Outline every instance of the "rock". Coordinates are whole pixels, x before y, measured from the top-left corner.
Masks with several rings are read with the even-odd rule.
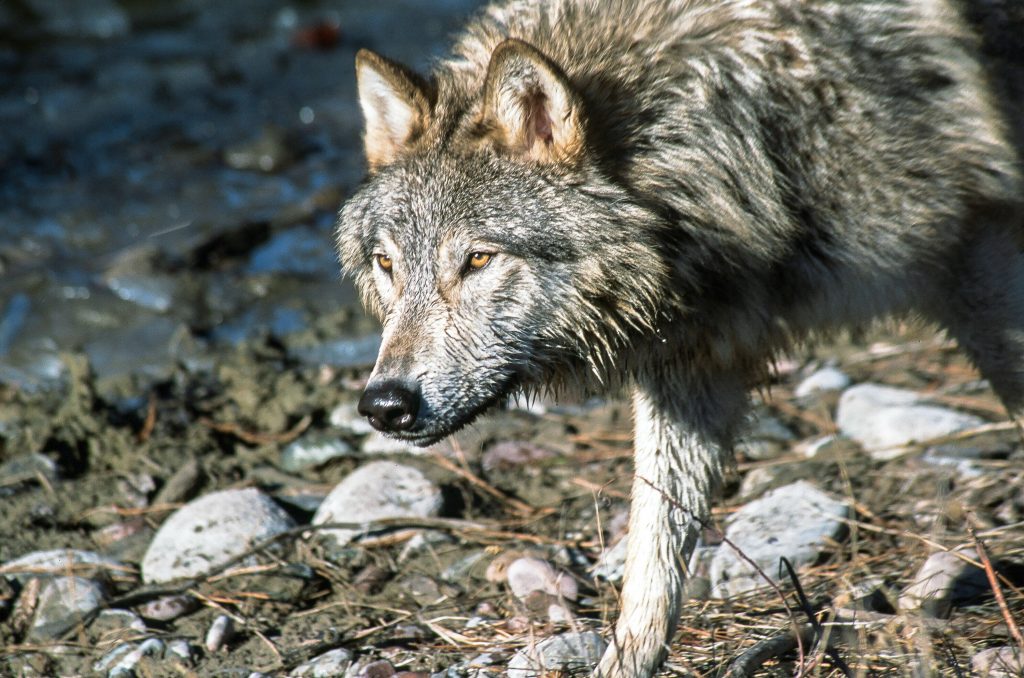
[[[89,578],[132,580],[133,568],[117,560],[89,551],[70,549],[56,549],[52,550],[32,552],[3,564],[0,568],[0,575],[8,576],[23,584],[30,578],[47,577],[61,577],[73,573],[78,576]]]
[[[105,592],[102,585],[94,581],[80,577],[58,577],[50,580],[42,588],[31,627],[28,634],[29,638],[38,641],[55,640],[82,621],[105,601]]]
[[[338,368],[359,368],[372,366],[376,359],[380,346],[380,334],[373,334],[362,337],[337,339],[315,345],[289,348],[289,352],[298,360],[307,365],[317,366],[326,365]]]
[[[829,391],[840,391],[848,387],[851,382],[850,378],[839,369],[832,367],[824,367],[805,378],[794,388],[794,395],[798,398],[805,398],[817,393]]]
[[[559,672],[563,675],[574,675],[587,671],[597,664],[606,645],[601,636],[594,632],[567,633],[547,638],[534,646],[522,649],[513,656],[508,665],[507,678],[535,678],[540,675],[551,675],[546,672]]]
[[[814,476],[816,470],[820,470],[816,464],[803,463],[805,464],[787,464],[760,466],[752,468],[743,475],[738,495],[743,499],[748,501],[757,497],[772,489]]]
[[[59,472],[56,462],[47,456],[37,453],[31,453],[12,458],[0,465],[0,497],[10,491],[14,486],[31,481],[56,482],[59,478]]]
[[[348,402],[337,405],[330,413],[328,418],[330,425],[344,432],[359,436],[369,435],[375,431],[366,418],[358,413],[357,408],[357,403],[353,402]]]
[[[209,628],[205,636],[204,645],[209,652],[216,652],[234,636],[234,625],[232,619],[226,615],[221,614],[216,617]]]
[[[773,416],[763,414],[756,417],[751,428],[736,445],[736,450],[751,460],[762,460],[778,457],[788,443],[795,439],[794,434],[781,422]]]
[[[513,594],[522,600],[529,594],[535,591],[540,591],[570,600],[576,600],[578,593],[578,588],[574,579],[566,573],[557,571],[547,562],[538,558],[528,557],[515,559],[508,567],[506,575],[509,586]]]
[[[347,649],[336,649],[320,655],[297,667],[288,674],[288,678],[335,678],[343,675],[352,662],[352,655]]]
[[[166,647],[164,642],[158,638],[148,638],[125,654],[121,658],[110,670],[108,676],[113,677],[118,677],[122,676],[127,677],[135,675],[134,670],[143,657],[158,657],[164,654]]]
[[[982,570],[970,564],[953,552],[940,552],[930,555],[915,575],[913,582],[899,598],[899,606],[901,610],[916,610],[928,616],[944,619],[949,617],[953,606],[957,602],[969,600],[987,591],[989,587],[986,576]],[[976,557],[973,551],[965,550],[962,555],[972,558]]]
[[[355,452],[351,445],[338,437],[319,433],[313,433],[294,441],[285,447],[281,455],[281,468],[286,471],[294,473],[319,466],[333,459],[350,456]]]
[[[375,660],[368,663],[361,667],[352,666],[346,673],[346,678],[385,678],[390,678],[397,674],[392,664],[386,660]]]
[[[1005,646],[982,650],[973,657],[971,664],[973,673],[980,678],[1018,678],[1024,674],[1024,651],[1016,647]]]
[[[613,547],[604,549],[592,571],[594,577],[599,577],[611,583],[621,582],[624,575],[625,560],[628,541],[628,534],[622,537]]]
[[[179,617],[198,609],[199,603],[194,597],[182,594],[164,596],[147,602],[138,608],[138,612],[143,618],[163,622],[171,621]]]
[[[124,643],[114,647],[114,648],[105,654],[98,660],[94,662],[92,667],[94,672],[100,674],[105,674],[122,659],[126,655],[138,646],[134,643]]]
[[[167,644],[167,653],[168,658],[176,658],[188,664],[192,662],[194,658],[192,648],[188,641],[181,639],[170,640]]]
[[[156,312],[164,313],[171,309],[177,289],[177,280],[170,276],[158,274],[145,275],[136,273],[119,273],[105,277],[105,284],[115,295],[124,300]]]
[[[731,517],[725,537],[774,580],[778,578],[779,558],[786,557],[795,568],[816,561],[828,540],[838,539],[846,526],[839,520],[849,515],[849,505],[822,492],[806,481],[799,481],[770,492],[743,507]],[[714,553],[710,567],[712,594],[719,597],[728,597],[767,585],[758,573],[726,543]]]
[[[312,521],[313,525],[335,522],[364,523],[384,518],[413,517],[427,517],[436,515],[442,506],[442,495],[440,489],[426,478],[417,469],[392,462],[380,461],[367,464],[357,469],[338,484],[321,504]],[[334,540],[338,546],[343,546],[358,536],[361,531],[354,529],[333,529],[320,531],[320,535]]]
[[[422,456],[429,453],[431,448],[419,447],[411,443],[388,437],[381,433],[374,431],[368,435],[362,443],[361,450],[364,455],[371,456],[403,455]]]
[[[491,473],[497,470],[508,470],[527,465],[535,464],[557,456],[556,452],[548,448],[525,441],[502,441],[488,447],[481,460],[481,466],[486,473]]]
[[[294,523],[290,516],[268,497],[255,488],[225,490],[206,495],[187,504],[174,513],[162,524],[150,545],[142,561],[143,580],[149,583],[157,583],[199,575],[247,551],[256,543],[294,527]]]
[[[876,459],[882,460],[898,456],[906,446],[982,425],[985,421],[972,415],[925,403],[921,395],[912,391],[875,384],[860,384],[845,391],[840,399],[836,416],[836,423],[843,434],[857,441]]]
[[[115,636],[129,633],[137,637],[139,632],[145,632],[147,628],[145,623],[140,616],[129,610],[115,608],[102,610],[89,626],[90,632],[107,640]]]

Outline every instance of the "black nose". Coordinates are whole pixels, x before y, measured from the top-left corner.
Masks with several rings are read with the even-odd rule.
[[[388,432],[408,430],[415,423],[420,401],[419,389],[397,380],[387,380],[367,387],[358,404],[358,412],[367,418],[371,425],[378,430]]]

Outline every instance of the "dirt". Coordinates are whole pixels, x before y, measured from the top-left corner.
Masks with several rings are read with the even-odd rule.
[[[202,603],[197,611],[166,623],[150,623],[146,633],[83,624],[55,643],[26,642],[22,591],[14,585],[0,614],[0,675],[84,675],[105,652],[129,637],[186,638],[198,647],[214,617],[226,610],[239,622],[237,635],[219,652],[199,651],[192,665],[148,658],[136,669],[138,676],[282,674],[327,649],[345,647],[363,661],[387,659],[397,670],[439,672],[488,652],[494,676],[517,648],[571,627],[607,630],[616,608],[614,587],[589,575],[605,543],[620,537],[630,483],[629,413],[626,404],[611,401],[568,406],[539,415],[515,408],[495,413],[455,440],[423,455],[401,458],[441,485],[447,497],[443,515],[460,521],[429,532],[400,530],[339,551],[297,534],[285,540],[257,573],[235,572],[183,587]],[[43,548],[98,550],[136,566],[154,530],[173,508],[198,495],[229,487],[257,486],[281,500],[300,492],[323,494],[366,458],[341,459],[295,475],[277,467],[282,448],[300,433],[331,432],[328,415],[337,404],[356,400],[365,372],[295,365],[268,343],[254,343],[224,358],[209,372],[195,374],[182,369],[150,390],[142,418],[97,395],[87,361],[72,352],[63,356],[71,377],[66,391],[43,394],[0,389],[0,463],[33,452],[52,459],[60,469],[55,479],[0,479],[0,562]],[[869,578],[882,578],[893,592],[906,585],[933,546],[973,545],[968,524],[980,530],[993,560],[1008,575],[1001,586],[1012,618],[1023,619],[1020,571],[1024,562],[1022,450],[1012,439],[1004,455],[978,462],[983,472],[973,477],[923,462],[920,449],[890,462],[873,461],[853,445],[832,460],[804,460],[790,443],[777,458],[754,462],[740,456],[715,515],[718,526],[743,501],[737,494],[743,477],[755,469],[777,468],[776,485],[802,476],[856,502],[857,520],[816,567],[800,572],[805,611],[791,581],[781,586],[798,624],[810,613],[825,618]],[[900,333],[875,336],[876,344],[842,342],[780,364],[781,373],[757,399],[759,416],[775,416],[805,440],[830,431],[835,397],[798,401],[791,392],[801,373],[830,358],[855,379],[912,387],[965,410],[1002,421],[998,402],[956,351],[926,335]],[[950,620],[929,626],[911,615],[891,614],[838,645],[839,656],[859,675],[964,675],[980,648],[1013,643],[1008,625],[990,592],[956,608]],[[780,595],[769,590],[731,602],[695,599],[687,603],[665,675],[720,675],[731,660],[763,638],[785,633],[790,626]],[[572,625],[550,622],[515,599],[502,582],[488,580],[487,568],[496,558],[517,551],[542,557],[573,573],[583,591]],[[135,609],[158,592],[130,577],[116,583],[111,600]],[[193,460],[201,471],[170,503],[153,503],[177,472]],[[767,660],[761,675],[792,675],[798,660],[793,652]],[[840,675],[834,661],[816,654],[820,675]],[[301,525],[312,513],[282,501]],[[417,548],[409,547],[416,532],[429,537]],[[707,543],[721,539],[709,529]]]

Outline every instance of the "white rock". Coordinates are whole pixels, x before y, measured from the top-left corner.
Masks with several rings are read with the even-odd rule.
[[[985,424],[984,420],[972,415],[923,402],[922,396],[912,391],[874,384],[860,384],[845,391],[840,399],[836,416],[836,422],[841,432],[859,443],[877,459],[884,459],[896,456],[909,444],[928,440]]]
[[[100,584],[92,580],[79,577],[58,577],[50,580],[42,587],[29,635],[32,640],[54,640],[83,620],[85,616],[98,608],[105,599],[105,591]]]
[[[606,645],[601,636],[594,632],[567,633],[545,639],[533,647],[528,647],[518,651],[508,663],[507,678],[534,678],[554,672],[560,672],[560,675],[581,675],[596,665]]]
[[[824,367],[805,378],[798,384],[794,391],[794,395],[799,398],[803,398],[819,392],[836,391],[845,389],[851,382],[850,378],[840,370],[833,367]]]
[[[329,423],[334,427],[346,432],[359,436],[372,434],[375,431],[365,416],[359,414],[357,410],[357,403],[353,402],[339,404],[331,411],[328,418]]]
[[[333,678],[343,675],[352,662],[352,654],[346,649],[335,649],[316,657],[297,667],[288,674],[289,678]]]
[[[0,568],[0,575],[11,577],[22,583],[31,578],[54,576],[60,577],[72,574],[85,577],[124,577],[133,575],[134,569],[117,560],[89,551],[69,549],[55,549],[51,550],[32,552],[3,564]]]
[[[625,560],[629,537],[627,533],[613,546],[603,551],[593,569],[593,576],[602,578],[611,583],[620,583],[624,575]]]
[[[217,652],[224,644],[230,640],[234,633],[234,625],[232,620],[228,615],[221,614],[216,617],[209,628],[205,636],[204,645],[209,652]]]
[[[987,589],[988,585],[983,571],[962,559],[954,552],[939,551],[929,556],[916,574],[913,582],[898,599],[900,610],[917,610],[929,616],[940,618],[949,618],[954,600],[960,598],[969,598]],[[976,554],[970,550],[965,550],[962,555],[976,558]]]
[[[249,488],[225,490],[208,494],[185,505],[169,517],[161,526],[148,548],[142,563],[143,578],[146,582],[155,583],[199,575],[247,551],[256,543],[294,527],[294,522],[288,514],[259,490]]]
[[[760,567],[763,572],[773,579],[778,579],[779,558],[786,557],[796,569],[817,559],[827,540],[839,538],[845,527],[841,520],[849,515],[849,505],[822,492],[806,481],[799,481],[772,491],[745,506],[733,515],[726,531],[726,538]],[[768,585],[759,574],[727,544],[723,544],[714,554],[709,568],[713,596],[727,597]]]
[[[510,588],[515,596],[522,599],[534,591],[540,591],[570,600],[575,600],[578,594],[578,588],[574,579],[566,573],[557,571],[547,562],[541,559],[532,557],[523,557],[515,560],[509,565],[506,575]]]
[[[281,469],[290,472],[296,472],[322,465],[333,459],[352,456],[355,452],[349,444],[340,438],[318,434],[310,434],[288,444],[282,452],[281,457]]]
[[[408,442],[388,437],[374,430],[363,441],[361,450],[364,455],[373,456],[405,455],[416,456],[422,456],[430,453],[432,448],[420,447]]]
[[[338,484],[325,499],[316,512],[312,521],[314,525],[335,522],[364,523],[385,518],[414,517],[427,517],[436,515],[442,506],[442,495],[440,489],[414,468],[387,461],[380,461],[367,464],[357,469]],[[346,544],[361,533],[357,529],[331,529],[319,532],[322,536],[332,539],[340,546]]]
[[[972,658],[972,673],[980,678],[1018,678],[1024,674],[1024,651],[1016,647],[1005,646],[982,650]]]

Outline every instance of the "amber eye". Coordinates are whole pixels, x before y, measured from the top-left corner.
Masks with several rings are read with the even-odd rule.
[[[473,252],[468,259],[468,267],[472,270],[479,270],[486,266],[492,258],[492,254],[481,252]]]
[[[379,267],[385,272],[390,273],[392,269],[393,263],[391,257],[385,254],[375,254],[376,261]]]

